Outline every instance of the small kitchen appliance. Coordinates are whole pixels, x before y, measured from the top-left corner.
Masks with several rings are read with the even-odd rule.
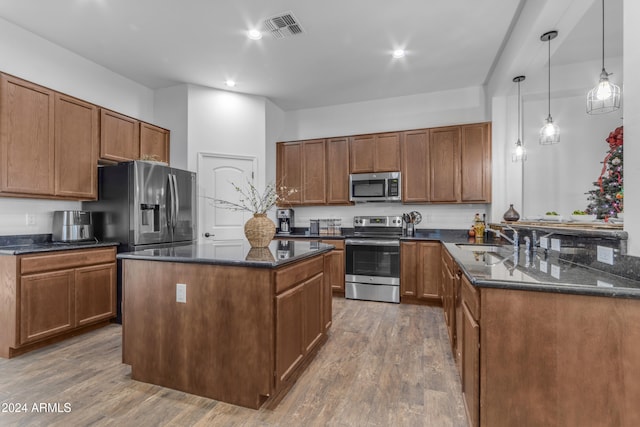
[[[349,181],[350,201],[355,202],[401,202],[401,172],[386,172],[384,173],[372,173],[350,174]]]
[[[72,242],[94,240],[94,235],[91,212],[83,211],[66,210],[64,211],[54,211],[52,233],[52,241],[63,242]]]
[[[293,209],[277,209],[276,216],[278,221],[278,225],[279,233],[286,234],[290,234],[293,226],[294,217],[294,213]]]

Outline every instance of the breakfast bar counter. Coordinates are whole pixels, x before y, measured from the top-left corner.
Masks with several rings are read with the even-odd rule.
[[[274,242],[268,248],[252,249],[245,243],[219,243],[137,251],[117,255],[123,261],[123,362],[130,365],[132,379],[159,385],[250,408],[275,405],[292,385],[327,339],[327,332],[331,324],[331,285],[324,277],[332,267],[331,257],[325,257],[334,247],[317,242]]]

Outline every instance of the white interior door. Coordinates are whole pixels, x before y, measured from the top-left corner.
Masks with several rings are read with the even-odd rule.
[[[219,241],[244,241],[244,224],[252,216],[251,212],[228,210],[215,205],[214,199],[219,199],[237,203],[240,198],[238,193],[233,187],[231,182],[242,188],[246,187],[248,181],[255,184],[257,161],[255,157],[223,155],[203,153],[199,153],[198,165],[199,193],[199,207],[200,212],[199,219],[200,241],[214,240]]]

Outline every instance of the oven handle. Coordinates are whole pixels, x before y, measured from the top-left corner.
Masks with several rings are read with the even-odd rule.
[[[346,239],[345,242],[346,245],[359,246],[400,246],[399,240],[393,240],[371,239]]]

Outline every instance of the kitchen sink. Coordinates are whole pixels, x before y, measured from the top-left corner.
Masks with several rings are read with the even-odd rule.
[[[456,244],[457,247],[463,250],[471,251],[476,252],[496,252],[499,250],[500,246],[496,245],[476,244]]]

